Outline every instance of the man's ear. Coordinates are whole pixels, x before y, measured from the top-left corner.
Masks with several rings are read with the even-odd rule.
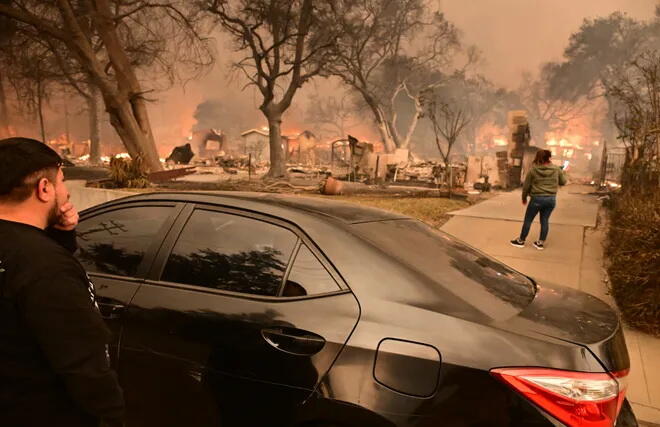
[[[44,202],[49,202],[55,195],[54,183],[53,183],[48,179],[44,177],[39,179],[36,186],[36,196],[39,201]]]

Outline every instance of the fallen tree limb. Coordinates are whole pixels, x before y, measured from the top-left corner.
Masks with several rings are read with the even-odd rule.
[[[364,194],[383,195],[389,195],[442,197],[448,197],[450,193],[445,189],[438,189],[422,187],[398,186],[394,185],[390,186],[372,185],[357,182],[341,181],[330,177],[323,182],[320,189],[321,194],[328,195]],[[452,191],[452,198],[463,199],[467,199],[467,193]]]
[[[319,186],[297,186],[290,183],[286,181],[278,181],[273,183],[272,183],[264,187],[265,189],[269,189],[277,187],[287,187],[295,190],[306,191],[314,191],[318,190]]]

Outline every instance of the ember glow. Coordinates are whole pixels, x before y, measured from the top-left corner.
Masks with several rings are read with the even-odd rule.
[[[592,149],[600,144],[598,140],[591,141],[587,138],[581,135],[566,135],[564,136],[553,136],[546,139],[546,146],[552,151],[554,155],[558,155],[564,158],[572,158],[579,152],[591,153]]]
[[[493,141],[494,145],[499,146],[506,146],[508,145],[508,141],[506,139],[502,138],[494,138]]]
[[[485,123],[478,128],[475,142],[477,151],[488,151],[500,147],[504,147],[508,145],[508,141],[507,137],[508,131],[505,127],[499,126],[491,122],[489,123]]]

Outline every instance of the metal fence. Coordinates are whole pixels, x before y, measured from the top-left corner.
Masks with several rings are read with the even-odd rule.
[[[613,148],[607,151],[607,157],[605,175],[605,179],[611,181],[620,182],[626,155],[625,153],[625,149],[621,148]]]
[[[608,181],[617,183],[621,183],[621,178],[626,156],[625,148],[621,147],[604,147],[601,162],[600,181],[600,185],[604,186]]]

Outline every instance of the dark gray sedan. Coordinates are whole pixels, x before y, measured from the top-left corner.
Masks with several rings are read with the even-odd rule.
[[[465,244],[414,219],[383,211],[315,198],[244,193],[155,193],[120,199],[84,211],[78,230],[78,257],[96,284],[101,310],[113,332],[112,358],[126,394],[129,426],[550,426],[554,425],[589,426],[637,425],[624,397],[629,361],[619,319],[607,304],[588,294],[551,284],[538,283]]]

